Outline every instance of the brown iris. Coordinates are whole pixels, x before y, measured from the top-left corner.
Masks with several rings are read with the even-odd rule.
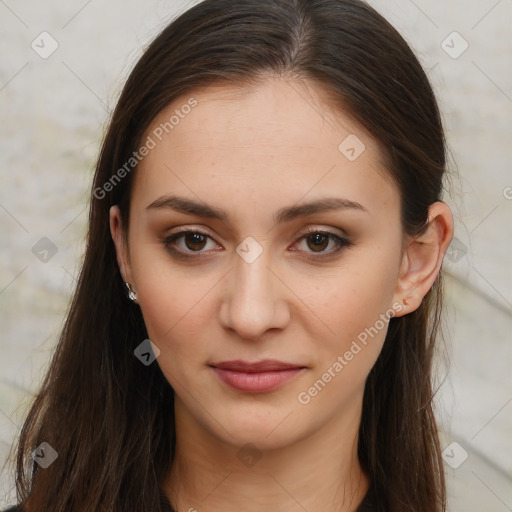
[[[326,248],[329,242],[329,238],[327,235],[320,233],[314,233],[316,234],[309,235],[306,239],[309,247],[316,252],[319,252]],[[310,241],[313,241],[314,246],[310,245]],[[319,249],[318,251],[315,249]]]
[[[205,247],[207,237],[198,233],[189,233],[185,235],[184,234],[185,244],[188,249],[192,251],[199,251]]]

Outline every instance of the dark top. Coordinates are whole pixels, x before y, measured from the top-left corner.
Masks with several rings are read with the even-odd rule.
[[[375,506],[375,502],[371,488],[370,488],[363,500],[359,506],[356,512],[377,512],[377,508]],[[162,503],[164,512],[172,512],[173,510],[169,502],[162,492]],[[22,508],[18,506],[13,506],[3,511],[4,512],[24,512]]]

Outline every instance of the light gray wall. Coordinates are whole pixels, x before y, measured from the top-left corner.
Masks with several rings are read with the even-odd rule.
[[[184,1],[146,2],[139,0],[46,1],[0,0],[0,180],[0,263],[0,316],[1,320],[0,399],[0,457],[3,462],[22,422],[24,411],[45,370],[63,319],[82,256],[88,192],[103,126],[129,70],[141,51],[141,46],[156,35],[170,17],[193,3]],[[371,2],[413,45],[437,92],[452,153],[451,169],[460,171],[446,199],[455,213],[457,240],[445,261],[447,280],[446,340],[452,363],[439,393],[439,408],[452,511],[512,511],[512,413],[511,342],[512,281],[510,224],[512,211],[511,141],[512,125],[512,0],[495,0],[375,0]],[[1,476],[0,506],[14,501],[12,477],[7,466]],[[41,249],[51,251],[53,246],[57,251],[46,263]],[[59,44],[55,52],[45,58],[54,44]]]

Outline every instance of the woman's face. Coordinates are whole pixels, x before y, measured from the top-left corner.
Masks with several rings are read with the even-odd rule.
[[[161,350],[156,362],[175,391],[176,421],[201,430],[230,445],[241,446],[250,442],[263,449],[288,445],[326,428],[359,424],[364,383],[381,350],[391,312],[398,312],[396,304],[402,299],[397,290],[403,243],[399,191],[386,176],[377,143],[347,115],[332,112],[313,86],[276,78],[250,89],[222,86],[209,87],[177,99],[154,120],[143,141],[154,140],[136,171],[129,221],[129,262],[122,264],[123,276],[135,289],[151,341]],[[216,363],[237,360],[253,363],[269,359],[289,363],[300,370],[268,371],[260,374],[214,369]]]

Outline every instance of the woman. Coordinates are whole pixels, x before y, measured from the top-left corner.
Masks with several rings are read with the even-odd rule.
[[[406,42],[380,15],[360,0],[205,0],[178,17],[149,46],[127,80],[105,136],[94,177],[85,259],[70,310],[51,365],[22,428],[17,455],[18,510],[30,512],[97,511],[388,511],[440,512],[445,509],[445,485],[432,401],[431,366],[442,303],[440,266],[454,232],[451,211],[441,199],[445,169],[445,141],[437,104],[428,79]]]

